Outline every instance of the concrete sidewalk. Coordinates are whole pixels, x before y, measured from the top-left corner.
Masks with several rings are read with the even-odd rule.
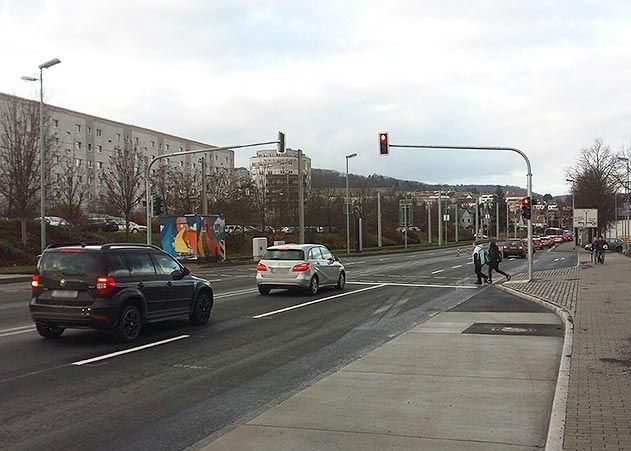
[[[574,324],[566,406],[562,413],[562,447],[568,450],[631,450],[631,259],[620,254],[607,253],[604,265],[596,265],[591,262],[589,253],[577,248],[579,264],[575,267],[553,272],[536,272],[532,282],[526,284],[512,281],[504,285],[523,294],[544,299],[566,309],[572,315]]]
[[[225,434],[221,431],[191,448],[210,450],[519,450],[541,449],[545,445],[549,417],[555,391],[559,358],[563,343],[563,327],[557,315],[539,306],[489,288],[451,310],[440,314],[306,388]]]

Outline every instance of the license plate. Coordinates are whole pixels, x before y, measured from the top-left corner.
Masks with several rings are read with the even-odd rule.
[[[70,299],[77,298],[78,294],[78,290],[53,290],[51,294],[52,298],[63,299]]]

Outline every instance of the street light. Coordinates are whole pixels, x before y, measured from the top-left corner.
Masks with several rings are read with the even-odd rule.
[[[43,104],[43,70],[51,67],[62,62],[58,59],[54,58],[39,65],[40,74],[39,78],[40,86],[39,119],[39,145],[40,167],[40,244],[42,252],[46,246],[46,227],[45,216],[46,212],[45,201],[45,160],[44,149]],[[36,81],[39,79],[32,77],[22,76],[21,79],[25,81]]]
[[[629,158],[625,157],[618,157],[618,160],[623,161],[626,163],[627,180],[625,188],[626,188],[626,206],[625,204],[626,210],[626,228],[624,229],[625,237],[625,246],[628,251],[629,247],[629,237],[630,233],[629,232],[630,227],[629,204],[629,192],[630,194],[629,177],[630,171]]]
[[[572,188],[572,219],[573,227],[572,229],[574,233],[574,248],[575,250],[577,239],[578,239],[577,235],[576,230],[574,227],[575,207],[575,194],[574,185]],[[566,181],[567,182],[574,184],[576,180],[568,178]]]
[[[346,232],[347,250],[347,254],[350,254],[350,222],[349,199],[349,178],[348,180],[349,172],[349,159],[357,156],[357,153],[353,153],[345,156],[346,160],[346,199],[345,203],[346,223]]]

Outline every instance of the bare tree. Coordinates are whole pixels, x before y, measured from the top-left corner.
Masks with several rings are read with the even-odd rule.
[[[144,185],[145,177],[146,159],[141,150],[134,146],[126,139],[122,148],[118,146],[114,148],[110,157],[110,167],[102,174],[102,203],[110,209],[114,209],[122,213],[126,224],[126,238],[129,238],[129,222],[132,211],[138,205],[145,193]]]
[[[614,220],[614,196],[619,179],[617,158],[608,146],[603,144],[600,139],[596,139],[591,146],[583,149],[576,164],[566,171],[566,175],[574,180],[572,191],[575,197],[575,207],[580,208],[598,208],[598,221],[599,227],[602,231]]]
[[[83,213],[83,208],[88,197],[89,189],[89,177],[92,175],[80,159],[75,158],[75,152],[62,158],[60,162],[60,168],[61,172],[57,174],[56,179],[55,188],[56,200],[55,205],[59,211],[61,216],[73,223],[77,223],[81,218]]]
[[[172,209],[175,214],[190,214],[194,213],[200,208],[201,176],[194,171],[178,170],[170,170],[167,178],[170,192],[169,194],[172,200]]]
[[[6,96],[4,102],[0,103],[0,180],[0,194],[4,195],[7,201],[8,214],[21,220],[21,241],[24,246],[27,242],[26,220],[32,220],[36,212],[40,197],[40,166],[39,143],[40,136],[38,104],[11,96]],[[54,163],[57,150],[54,144],[54,137],[49,132],[49,116],[45,114],[43,145],[46,156],[45,163],[45,186],[49,189],[51,182],[50,173]]]

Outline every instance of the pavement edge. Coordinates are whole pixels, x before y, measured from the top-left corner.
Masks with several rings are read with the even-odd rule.
[[[573,332],[574,325],[572,316],[565,308],[551,301],[516,290],[503,285],[497,284],[496,288],[513,295],[535,303],[555,312],[561,318],[564,323],[564,342],[560,361],[556,387],[550,417],[549,425],[545,447],[545,451],[559,451],[563,450],[563,446],[566,417],[566,411],[568,396],[571,359],[572,354]]]

